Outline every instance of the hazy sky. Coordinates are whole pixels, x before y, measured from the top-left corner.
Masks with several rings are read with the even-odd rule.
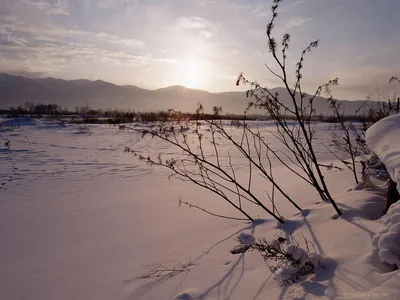
[[[246,0],[0,0],[0,71],[35,76],[49,76],[70,79],[84,78],[105,80],[118,84],[132,84],[151,89],[172,85],[180,85],[212,91],[236,90],[235,80],[240,72],[270,87],[282,86],[266,69],[263,63],[272,61],[266,44],[265,27],[270,17],[270,6],[272,1]],[[279,38],[286,31],[292,35],[292,43],[289,54],[289,62],[293,67],[301,51],[311,41],[320,39],[320,47],[307,57],[305,68],[305,83],[307,91],[336,76],[340,78],[340,87],[336,89],[335,96],[348,99],[363,99],[379,87],[383,95],[388,88],[391,93],[398,86],[386,84],[392,75],[400,76],[400,0],[284,0],[280,8],[275,33]]]

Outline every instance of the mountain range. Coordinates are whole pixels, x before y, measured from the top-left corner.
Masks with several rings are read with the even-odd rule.
[[[167,110],[171,108],[185,112],[194,112],[198,103],[202,104],[206,111],[211,111],[213,106],[222,106],[224,113],[242,114],[247,107],[249,101],[244,91],[234,92],[211,93],[203,90],[191,89],[180,86],[174,86],[153,90],[149,90],[131,85],[122,86],[99,80],[92,81],[84,79],[74,80],[67,80],[52,78],[30,78],[0,73],[0,108],[16,107],[29,101],[46,104],[56,104],[72,108],[78,105],[86,104],[96,109],[129,109],[139,111],[154,111]],[[315,97],[314,106],[319,114],[330,115],[329,104],[325,97]],[[352,114],[365,101],[351,101],[341,100],[342,108],[346,114]],[[278,87],[269,90],[274,93],[278,91],[281,101],[292,108],[291,100],[286,89]]]

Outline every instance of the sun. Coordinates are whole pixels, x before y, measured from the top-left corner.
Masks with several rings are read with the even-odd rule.
[[[204,63],[198,60],[193,60],[189,61],[185,61],[180,64],[179,69],[179,84],[189,88],[199,88],[203,87],[205,79],[205,68]]]

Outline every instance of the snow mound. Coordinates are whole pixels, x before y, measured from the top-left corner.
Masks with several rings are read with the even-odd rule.
[[[304,276],[307,276],[314,273],[315,274],[315,278],[324,276],[327,270],[334,269],[330,267],[336,263],[316,253],[311,253],[309,256],[304,249],[290,244],[287,248],[287,253],[300,262],[300,267],[295,265],[289,265],[280,268],[275,271],[274,275],[274,279],[282,283],[286,282],[290,282]]]
[[[384,212],[385,208],[386,199],[384,197],[377,195],[371,195],[367,197],[362,202],[360,201],[358,209],[359,209],[359,216],[369,220],[376,220],[380,218]]]
[[[400,192],[400,138],[399,140],[400,132],[400,114],[384,118],[373,125],[367,130],[366,137],[366,141],[368,146],[380,159],[386,167],[392,180],[396,182],[398,191]]]
[[[194,300],[195,298],[191,295],[192,293],[192,291],[185,291],[180,293],[174,297],[174,300]]]
[[[380,218],[383,214],[385,209],[386,201],[385,197],[371,193],[363,191],[353,191],[349,196],[354,198],[345,203],[348,205],[344,209],[346,212],[344,218],[361,217],[368,220],[376,220]]]
[[[280,268],[274,273],[274,279],[279,281],[281,282],[291,280],[296,273],[298,272],[298,268],[297,268],[294,266],[286,266],[288,267]]]
[[[372,241],[373,253],[379,257],[380,261],[400,268],[400,245],[398,241],[400,240],[400,202],[397,202],[390,207],[388,212],[382,219],[384,227],[380,232],[376,234]]]
[[[311,253],[309,256],[309,260],[312,265],[313,265],[315,270],[318,270],[325,267],[325,266],[329,264],[325,262],[329,261],[319,254],[315,253]]]
[[[396,182],[398,191],[400,192],[400,138],[400,114],[382,119],[370,127],[367,132],[366,138],[367,144],[372,151],[378,156],[385,166],[392,180]],[[378,257],[381,262],[400,268],[400,245],[398,242],[400,239],[400,203],[398,202],[391,206],[386,215],[382,218],[383,228],[380,232],[376,234],[372,241],[372,253],[373,257]]]
[[[250,246],[255,243],[256,239],[255,238],[252,234],[246,233],[240,233],[240,236],[239,234],[238,238],[241,244],[248,246]]]

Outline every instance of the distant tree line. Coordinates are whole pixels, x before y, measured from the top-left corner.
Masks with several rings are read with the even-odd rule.
[[[131,110],[109,109],[105,110],[101,109],[95,109],[86,104],[76,106],[72,109],[56,104],[47,104],[35,103],[30,101],[22,105],[5,109],[0,109],[0,114],[5,115],[11,118],[20,117],[42,118],[44,117],[69,119],[70,122],[75,123],[100,124],[114,124],[138,122],[163,122],[181,120],[197,120],[198,116],[194,113],[183,113],[172,110],[152,112],[142,112]],[[377,101],[375,105],[364,110],[364,113],[348,114],[341,113],[341,118],[339,121],[337,111],[333,110],[331,114],[327,115],[317,113],[311,116],[306,116],[304,121],[314,121],[334,123],[346,121],[356,121],[365,123],[374,122],[393,113],[398,113],[400,110],[400,98],[386,101]],[[201,117],[212,120],[219,119],[235,121],[250,120],[259,120],[266,121],[271,120],[271,116],[267,114],[216,114],[214,113],[205,114]],[[296,120],[295,116],[288,114],[284,117],[288,120]]]

